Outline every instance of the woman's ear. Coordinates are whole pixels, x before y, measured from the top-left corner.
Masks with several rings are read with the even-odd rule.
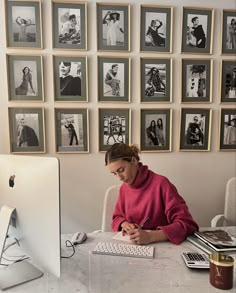
[[[138,164],[138,162],[136,158],[134,157],[132,157],[131,163],[135,165],[136,167]]]

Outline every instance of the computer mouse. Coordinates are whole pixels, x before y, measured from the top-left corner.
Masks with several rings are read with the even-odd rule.
[[[72,238],[72,242],[74,245],[83,243],[87,238],[87,234],[84,232],[75,232],[77,233],[73,234]]]

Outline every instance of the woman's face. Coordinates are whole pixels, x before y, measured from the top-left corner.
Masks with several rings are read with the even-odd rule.
[[[68,75],[70,71],[71,67],[71,63],[69,62],[60,62],[59,67],[59,68],[61,75]]]
[[[157,122],[158,125],[162,125],[162,123],[161,119],[158,119]]]
[[[155,121],[153,119],[151,122],[151,127],[155,127]]]
[[[119,180],[129,185],[131,185],[134,181],[136,177],[138,169],[138,162],[134,157],[131,162],[126,161],[124,160],[120,160],[109,163],[107,166],[110,172],[116,176]]]
[[[26,67],[24,69],[24,74],[25,74],[29,73],[29,69],[30,68]]]

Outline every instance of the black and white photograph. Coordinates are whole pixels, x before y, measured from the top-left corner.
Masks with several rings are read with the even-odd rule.
[[[146,13],[145,26],[145,32],[146,30],[145,39],[145,45],[148,46],[161,47],[165,47],[166,37],[166,17],[167,17],[165,13],[156,13],[148,12]]]
[[[228,103],[232,103],[236,102],[236,61],[234,60],[222,60],[221,67],[221,102]]]
[[[115,143],[129,143],[130,135],[130,110],[124,109],[99,109],[99,151],[106,151],[109,147]]]
[[[212,71],[212,60],[208,60],[206,59],[202,60],[198,59],[192,60],[194,59],[182,59],[182,92],[181,94],[182,98],[182,102],[211,102],[211,93]]]
[[[42,47],[41,32],[41,0],[37,1],[6,1],[7,5],[6,6],[6,12],[8,16],[7,19],[7,43],[8,47],[25,47],[40,48]]]
[[[141,151],[171,151],[171,134],[170,136],[171,131],[172,111],[171,109],[141,109]]]
[[[43,89],[42,66],[42,56],[16,55],[7,55],[8,74],[9,86],[9,100],[20,101],[25,101],[29,100],[34,101],[39,101],[43,100]]]
[[[147,6],[141,5],[141,34],[140,38],[141,42],[141,51],[165,52],[171,52],[171,48],[172,30],[172,7],[151,6]]]
[[[104,79],[104,96],[112,96],[123,97],[124,95],[124,64],[122,63],[104,63],[103,65]]]
[[[53,42],[54,48],[67,49],[77,49],[86,50],[86,7],[87,9],[86,3],[64,2],[56,0],[53,0],[53,23],[54,27],[53,34]]]
[[[56,151],[65,153],[76,152],[88,152],[88,109],[55,109],[56,136]]]
[[[187,19],[187,26],[186,43],[187,47],[194,48],[206,48],[207,30],[207,15],[188,14]]]
[[[236,10],[223,10],[222,13],[222,54],[235,55],[236,53]]]
[[[80,39],[80,29],[81,25],[80,20],[80,9],[75,9],[59,8],[58,11],[58,20],[59,34],[58,39],[59,37],[59,43],[64,44],[80,44],[81,40]]]
[[[163,59],[145,58],[141,58],[141,101],[144,102],[171,102],[171,77],[172,59]]]
[[[39,108],[9,108],[9,116],[10,132],[11,152],[44,152],[44,140],[45,142],[44,135],[45,137],[44,130],[44,114],[43,109]]]
[[[234,109],[221,109],[220,122],[220,150],[236,150],[236,110]]]
[[[86,71],[87,65],[87,61],[86,57],[80,57],[54,56],[54,71],[55,77],[54,81],[55,91],[55,101],[87,101],[87,85],[86,87],[87,80]]]
[[[211,109],[191,109],[183,108],[181,115],[181,133],[180,150],[209,150],[210,131],[211,113]]]
[[[130,98],[130,62],[129,58],[115,57],[98,57],[98,97],[99,101],[122,102],[128,102]]]
[[[212,35],[213,27],[213,16],[214,10],[209,9],[205,8],[200,9],[183,7],[183,19],[182,26],[183,24],[182,33],[182,52],[191,53],[211,53],[212,49],[212,43],[213,33]]]
[[[104,5],[104,4],[97,3],[97,36],[98,50],[100,51],[104,50],[117,51],[121,50],[122,51],[129,51],[129,9],[129,5],[113,4],[108,4]]]
[[[112,11],[108,10],[102,10],[103,24],[103,34],[102,38],[104,43],[102,44],[105,46],[124,46],[124,12],[122,11],[116,10]]]

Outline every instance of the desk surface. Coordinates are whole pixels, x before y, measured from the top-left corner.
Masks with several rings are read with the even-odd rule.
[[[186,293],[206,293],[214,293],[223,291],[213,287],[209,282],[209,270],[204,270],[188,269],[182,260],[181,253],[185,251],[196,251],[197,249],[190,243],[187,240],[180,245],[175,245],[169,242],[154,244],[155,248],[155,255],[154,259],[143,259],[127,257],[97,255],[90,253],[98,241],[117,241],[112,239],[113,233],[106,233],[98,232],[88,234],[88,239],[82,245],[77,245],[75,255],[71,258],[63,258],[61,265],[61,278],[59,279],[51,275],[47,274],[38,279],[10,289],[4,292],[25,293],[117,293]],[[70,235],[63,235],[62,240],[62,255],[70,255],[71,250],[64,245],[65,239],[70,239]],[[226,292],[235,292],[236,284],[236,275],[234,272],[234,288]]]

